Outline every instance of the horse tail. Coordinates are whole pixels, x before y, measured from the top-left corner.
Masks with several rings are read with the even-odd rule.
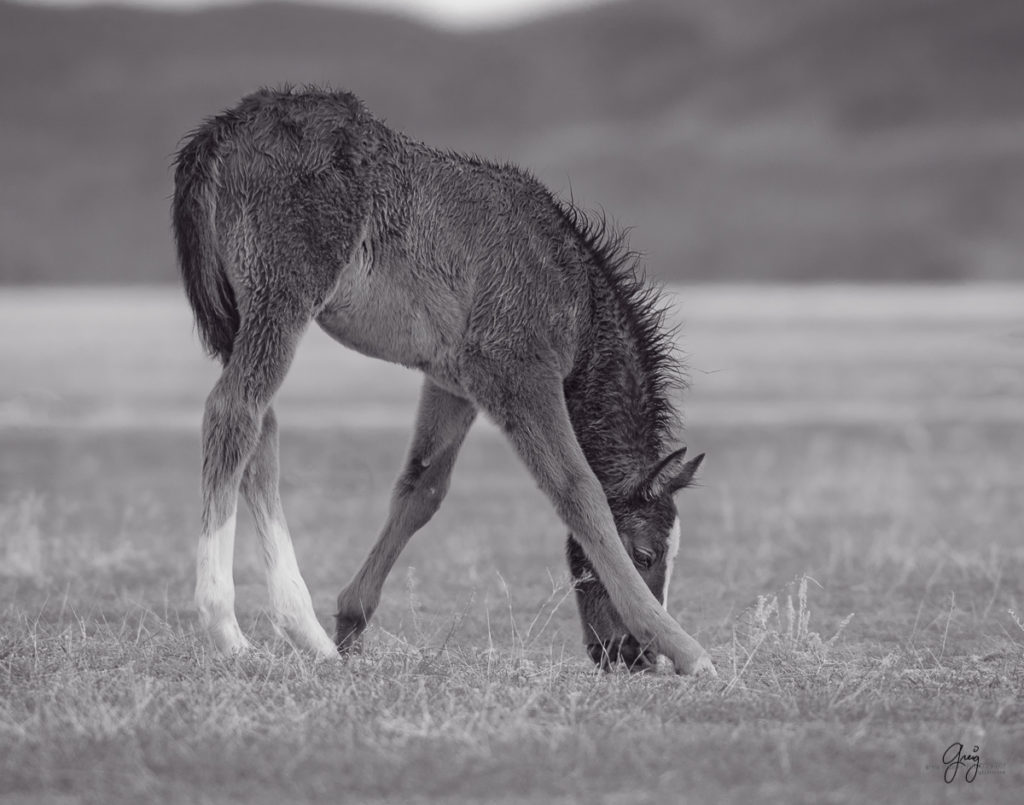
[[[240,320],[236,297],[226,273],[217,242],[215,221],[220,159],[217,153],[218,138],[215,123],[211,122],[194,131],[176,155],[172,215],[172,222],[182,280],[195,320],[201,342],[208,353],[226,364],[231,355]]]

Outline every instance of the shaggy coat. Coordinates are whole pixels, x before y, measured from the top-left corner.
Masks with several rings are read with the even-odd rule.
[[[225,368],[208,400],[204,420],[203,509],[196,596],[202,622],[218,647],[229,652],[246,646],[234,616],[230,570],[238,489],[252,506],[264,548],[276,623],[295,642],[324,653],[328,651],[295,564],[277,489],[277,432],[271,404],[308,322],[314,321],[339,342],[369,356],[415,368],[425,375],[415,435],[380,538],[360,570],[339,597],[335,642],[343,650],[353,646],[378,602],[383,582],[409,537],[430,518],[443,498],[460,444],[479,409],[503,430],[570,530],[568,552],[589,651],[595,661],[648,664],[656,651],[668,655],[679,672],[714,671],[705,652],[661,607],[678,533],[673,493],[689,483],[702,457],[684,463],[671,396],[678,375],[656,295],[643,284],[622,239],[550,193],[529,172],[429,147],[383,125],[350,93],[306,89],[257,92],[194,130],[176,157],[173,223],[184,284],[204,346]]]

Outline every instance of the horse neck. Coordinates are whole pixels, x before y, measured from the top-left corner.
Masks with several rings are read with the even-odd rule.
[[[663,456],[666,433],[665,413],[669,410],[664,381],[659,375],[663,368],[650,365],[643,334],[634,326],[629,301],[616,296],[612,287],[599,284],[595,292],[594,315],[579,350],[577,363],[565,384],[566,401],[575,432],[586,457],[609,497],[631,493]]]

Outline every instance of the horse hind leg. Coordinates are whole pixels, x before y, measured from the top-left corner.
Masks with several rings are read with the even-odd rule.
[[[199,542],[196,598],[201,624],[207,627],[216,647],[229,653],[246,647],[233,610],[234,591],[231,570],[238,492],[250,458],[258,459],[245,488],[255,505],[257,523],[263,537],[276,619],[301,643],[322,652],[325,648],[294,559],[276,488],[276,419],[263,434],[265,415],[288,370],[302,334],[339,279],[340,270],[351,260],[369,203],[367,194],[356,184],[339,180],[333,172],[262,177],[257,201],[243,204],[226,189],[218,195],[223,219],[232,221],[219,236],[220,270],[226,273],[238,301],[239,325],[225,369],[207,400],[203,432],[203,531]]]
[[[216,650],[225,655],[243,651],[250,646],[239,626],[234,609],[233,561],[237,507],[237,494],[241,469],[255,445],[259,429],[259,411],[242,398],[235,375],[225,371],[206,400],[202,431],[203,457],[201,485],[202,489],[202,528],[197,547],[195,601],[200,624]]]
[[[248,300],[243,307],[240,327],[230,359],[206,401],[202,435],[202,529],[197,551],[197,573],[195,599],[201,625],[218,651],[229,655],[244,650],[249,645],[238,624],[234,609],[234,587],[232,571],[238,492],[246,466],[260,447],[265,414],[290,365],[298,341],[312,314],[305,306],[279,294],[268,294],[261,298]],[[261,468],[266,462],[265,448],[260,453]]]
[[[283,510],[279,490],[279,458],[277,421],[273,408],[268,406],[263,418],[259,442],[244,472],[241,489],[253,515],[263,554],[270,600],[272,620],[276,630],[293,644],[325,657],[336,657],[336,647],[316,617],[308,588],[301,575]]]

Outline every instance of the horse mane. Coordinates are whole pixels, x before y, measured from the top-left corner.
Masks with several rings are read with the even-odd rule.
[[[673,400],[678,398],[688,385],[684,362],[679,354],[677,342],[680,326],[668,327],[665,322],[670,308],[663,292],[663,285],[649,281],[642,263],[643,255],[629,246],[629,229],[617,229],[608,219],[603,210],[598,212],[584,210],[571,201],[557,200],[558,206],[596,268],[600,271],[621,307],[629,334],[638,351],[639,362],[644,373],[647,405],[644,414],[653,430],[652,434],[662,443],[675,441],[682,426],[680,413]]]

